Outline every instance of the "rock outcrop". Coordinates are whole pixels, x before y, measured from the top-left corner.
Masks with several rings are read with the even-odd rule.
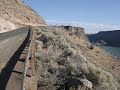
[[[46,24],[43,18],[36,13],[38,12],[35,12],[32,8],[28,6],[20,0],[0,0],[0,16],[3,20],[4,19],[4,23],[5,21],[7,22],[2,24],[6,24],[4,25],[5,27],[3,28],[8,28],[5,26],[6,25],[10,26],[9,25],[11,25],[7,23],[9,22],[13,24],[17,27],[25,25],[40,26],[42,26]],[[3,30],[1,31],[0,32],[7,31],[8,31],[9,29],[6,29],[0,28],[1,29]],[[10,31],[12,29],[14,28],[11,28],[10,27]],[[2,22],[0,19],[0,23],[2,23]],[[13,27],[13,25],[11,26],[12,27]]]
[[[81,27],[64,26],[62,28],[64,28],[65,30],[68,30],[69,33],[69,35],[74,35],[87,42],[89,42],[88,38],[86,36],[84,31],[84,28],[81,28]],[[61,27],[61,26],[60,26]]]
[[[88,37],[90,41],[91,42],[98,45],[102,45],[115,46],[119,46],[120,48],[120,38],[119,40],[120,36],[120,30],[116,30],[114,31],[102,31],[96,34],[87,35],[89,36]]]

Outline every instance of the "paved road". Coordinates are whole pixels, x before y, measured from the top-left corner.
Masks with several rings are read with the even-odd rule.
[[[30,26],[25,26],[27,27],[24,27],[11,31],[3,33],[0,33],[0,45],[2,41],[7,40],[14,37],[20,36],[22,34],[28,34],[28,33]]]
[[[20,46],[22,44],[26,37],[29,31],[30,27],[31,26],[25,26],[27,27],[23,27],[19,29],[12,31],[4,33],[1,33],[0,36],[0,72],[1,70],[6,64],[11,57]]]
[[[26,50],[28,50],[24,48],[27,48],[29,45],[28,41],[29,43],[30,31],[30,26],[26,26],[16,30],[0,34],[0,90],[20,90],[22,81],[22,76],[23,76],[22,74],[24,70],[24,61],[26,58]]]

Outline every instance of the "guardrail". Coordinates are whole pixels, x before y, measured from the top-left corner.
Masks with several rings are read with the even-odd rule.
[[[35,57],[35,44],[34,40],[35,36],[35,32],[32,28],[31,26],[30,28],[31,39],[30,43],[27,55],[25,62],[24,69],[23,77],[21,90],[25,90],[25,80],[27,72],[28,66],[29,65],[27,65],[29,60],[30,60],[31,72],[31,76],[34,76],[35,74],[35,65],[34,67],[35,63],[35,59],[34,61]],[[31,58],[30,59],[30,57],[31,57]]]

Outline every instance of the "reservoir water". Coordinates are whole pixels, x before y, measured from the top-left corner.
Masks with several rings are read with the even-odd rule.
[[[120,57],[120,47],[116,47],[108,46],[100,46],[100,47],[113,54],[113,55],[118,57],[119,59]]]

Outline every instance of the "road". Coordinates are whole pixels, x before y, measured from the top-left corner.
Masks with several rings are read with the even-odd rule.
[[[19,48],[21,44],[22,44],[26,37],[28,33],[30,26],[25,26],[27,27],[23,27],[19,29],[12,31],[4,33],[1,33],[0,36],[0,72],[1,70],[4,66],[5,66],[7,62],[11,57],[12,55],[13,57],[13,55],[18,48],[18,46]]]
[[[0,90],[20,90],[21,88],[22,81],[24,68],[24,64],[26,57],[29,45],[30,35],[30,26],[26,26],[16,30],[4,33],[1,33],[0,36]]]
[[[3,33],[0,33],[0,45],[1,43],[2,42],[5,40],[9,40],[8,39],[22,35],[22,34],[27,35],[29,30],[30,26],[25,26],[27,27],[22,27],[18,29],[11,31]]]

